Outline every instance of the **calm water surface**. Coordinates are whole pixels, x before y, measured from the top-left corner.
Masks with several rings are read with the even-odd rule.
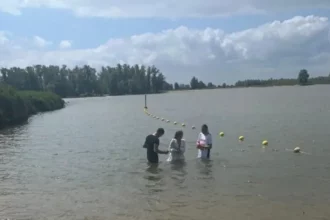
[[[203,162],[196,159],[197,152],[193,144],[188,145],[185,164],[169,164],[165,162],[166,156],[159,156],[162,162],[156,167],[149,167],[145,159],[146,153],[142,146],[145,136],[161,125],[167,132],[161,140],[163,150],[167,146],[175,131],[181,127],[150,118],[143,113],[144,96],[136,96],[71,99],[65,109],[34,116],[26,124],[0,131],[0,218],[21,219],[152,219],[193,220],[206,219],[210,220],[259,219],[330,219],[330,86],[313,86],[309,87],[284,87],[237,89],[181,92],[148,96],[148,104],[150,112],[169,120],[186,123],[185,137],[188,142],[195,142],[201,123],[207,123],[213,135],[214,143],[211,162]],[[290,151],[297,145],[306,153],[295,154]],[[269,146],[264,148],[260,144],[266,138],[269,142]],[[245,135],[245,141],[240,143],[237,138],[241,135]],[[226,133],[222,139],[216,135],[221,131]],[[192,124],[196,126],[196,130],[191,129]]]

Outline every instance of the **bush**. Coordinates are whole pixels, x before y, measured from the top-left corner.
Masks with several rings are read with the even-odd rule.
[[[64,107],[64,102],[58,95],[48,92],[26,91],[18,91],[7,85],[1,84],[0,87],[0,128],[5,127],[3,126],[19,123],[28,119],[29,116],[36,113],[41,112],[49,111],[59,109]]]

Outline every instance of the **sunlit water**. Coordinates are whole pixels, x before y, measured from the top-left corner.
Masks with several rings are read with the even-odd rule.
[[[158,167],[149,167],[146,161],[146,153],[142,146],[145,136],[160,126],[165,127],[166,133],[162,140],[161,148],[165,149],[178,127],[149,117],[143,113],[144,96],[136,96],[71,99],[65,109],[34,116],[26,124],[0,131],[0,218],[21,219],[166,219],[178,220],[205,219],[211,220],[256,219],[330,219],[330,86],[313,86],[309,87],[286,87],[235,89],[183,92],[148,96],[148,106],[151,113],[179,123],[186,122],[185,139],[191,143],[195,142],[201,123],[207,123],[213,135],[214,143],[211,156],[212,160],[208,162],[203,162],[196,159],[197,152],[193,144],[188,145],[185,164],[166,164],[166,156],[160,156],[161,162]],[[295,154],[290,151],[297,145],[306,153]],[[269,146],[264,148],[260,144],[266,138],[269,142]],[[245,141],[240,143],[237,138],[241,135],[245,136]],[[217,134],[222,130],[226,135],[221,139]],[[191,129],[192,124],[196,126],[196,130]]]

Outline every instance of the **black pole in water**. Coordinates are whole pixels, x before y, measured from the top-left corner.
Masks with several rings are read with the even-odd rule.
[[[145,107],[143,108],[147,109],[147,94],[145,94]]]

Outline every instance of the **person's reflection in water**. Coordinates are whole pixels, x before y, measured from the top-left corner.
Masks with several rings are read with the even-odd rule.
[[[148,167],[146,170],[146,174],[144,177],[144,178],[146,181],[146,187],[148,191],[148,194],[152,194],[156,192],[160,192],[163,191],[162,186],[164,185],[163,180],[162,169],[159,168],[159,164],[151,163],[150,164],[149,162]]]
[[[205,160],[201,159],[203,160],[198,160],[197,163],[197,168],[199,169],[200,173],[201,174],[203,175],[203,179],[211,179],[215,178],[213,176],[213,171],[212,173],[213,167],[213,161],[211,160]]]
[[[185,168],[187,164],[184,160],[178,160],[176,161],[172,161],[170,162],[171,168],[172,171],[176,171],[180,172],[185,171]]]
[[[185,182],[186,180],[187,171],[186,170],[186,165],[187,165],[185,161],[183,160],[176,160],[170,162],[171,172],[171,179],[174,180],[175,180],[174,185],[180,188],[186,188]]]
[[[144,206],[143,209],[148,212],[152,213],[156,208],[157,210],[157,205],[161,204],[162,200],[161,199],[159,199],[163,197],[159,194],[164,194],[165,188],[165,184],[164,180],[163,169],[159,168],[160,164],[158,163],[148,163],[148,166],[145,171],[144,179],[144,183],[145,187],[142,187],[141,191],[143,192],[142,197],[144,198],[141,198],[143,202],[138,205]]]
[[[153,177],[158,175],[160,173],[161,169],[159,168],[159,164],[157,163],[148,163],[148,168],[146,170],[146,175],[147,173],[146,179],[153,180],[154,179]],[[151,179],[150,178],[151,176]]]

